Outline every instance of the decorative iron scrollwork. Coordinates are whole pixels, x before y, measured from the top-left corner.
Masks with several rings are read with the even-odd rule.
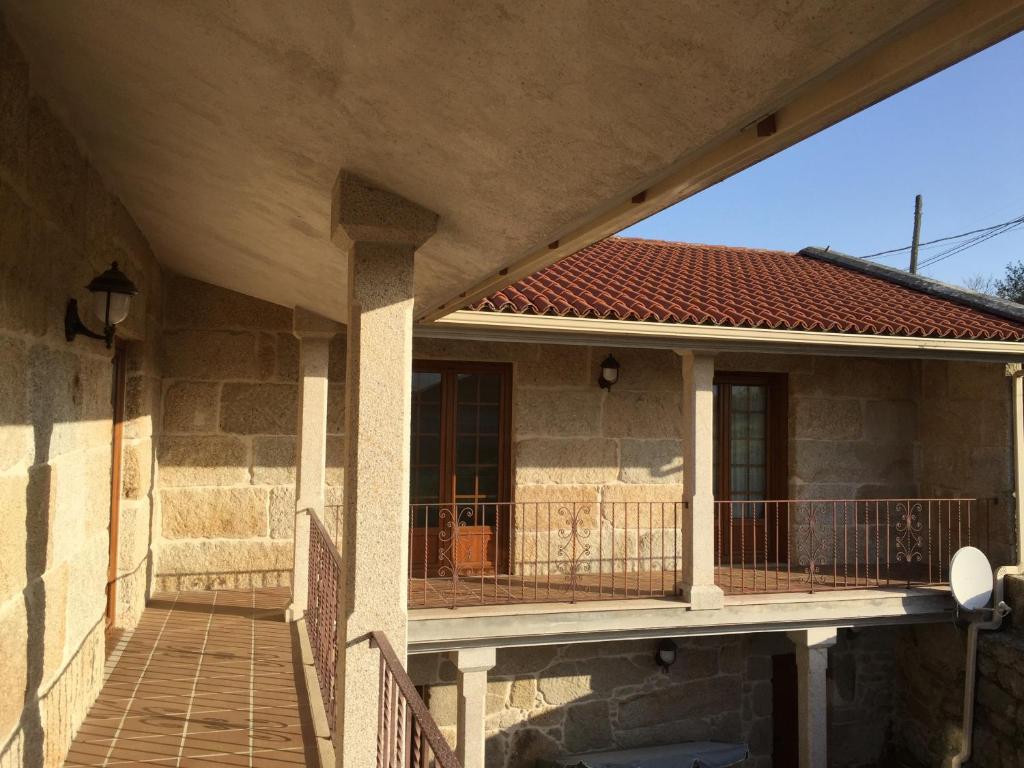
[[[564,527],[560,526],[558,530],[559,542],[556,555],[561,559],[554,565],[557,571],[568,577],[570,590],[575,594],[578,584],[578,574],[591,571],[591,546],[588,540],[591,534],[591,529],[582,525],[585,516],[590,516],[590,505],[574,505],[568,506],[560,506],[556,514],[564,520]]]
[[[922,561],[923,539],[921,532],[923,525],[921,520],[922,504],[918,502],[908,503],[900,502],[896,504],[897,520],[895,527],[897,532],[895,545],[897,562],[913,563]]]
[[[797,523],[796,542],[798,564],[806,570],[808,582],[812,585],[826,583],[828,575],[825,567],[827,563],[827,554],[833,549],[834,541],[830,524],[820,525],[821,521],[830,513],[835,514],[831,505],[815,503],[802,503],[797,506],[796,520],[805,520]]]

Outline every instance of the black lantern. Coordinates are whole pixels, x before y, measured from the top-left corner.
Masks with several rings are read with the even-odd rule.
[[[115,333],[115,326],[120,323],[127,317],[132,297],[138,293],[136,286],[119,268],[115,260],[110,268],[92,280],[86,288],[92,293],[93,313],[103,325],[103,333],[95,333],[83,324],[78,313],[78,305],[76,299],[69,299],[66,309],[65,320],[65,334],[67,341],[71,342],[78,334],[97,339],[104,339],[108,349],[112,346]]]
[[[678,648],[675,642],[670,639],[662,639],[659,644],[655,656],[656,663],[662,668],[665,673],[669,673],[669,668],[676,662],[678,654]]]
[[[598,382],[599,386],[603,389],[610,390],[613,384],[617,382],[619,374],[619,363],[610,353],[601,364],[601,370]]]

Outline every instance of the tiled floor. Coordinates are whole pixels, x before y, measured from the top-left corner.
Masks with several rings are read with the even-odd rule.
[[[288,590],[267,590],[172,593],[159,595],[153,599],[116,662],[98,698],[76,738],[65,765],[72,766],[280,766],[318,765],[312,723],[303,688],[298,649],[293,647],[291,626],[282,620]]]
[[[410,608],[456,607],[520,603],[619,600],[634,598],[673,598],[680,576],[677,571],[656,571],[575,575],[575,580],[560,573],[524,577],[498,574],[479,575],[461,574],[454,581],[451,577],[415,578],[409,579],[408,604]],[[929,572],[926,566],[878,566],[869,574],[863,564],[832,571],[831,566],[819,570],[812,579],[806,566],[774,564],[753,566],[715,567],[715,581],[727,595],[755,593],[782,593],[874,588],[944,583],[939,572]]]

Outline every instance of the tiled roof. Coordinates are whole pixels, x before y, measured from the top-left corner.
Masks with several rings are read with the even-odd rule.
[[[613,237],[597,243],[472,305],[474,310],[527,314],[704,325],[905,336],[1018,341],[1024,339],[1024,324],[948,298],[939,297],[890,280],[799,253]]]

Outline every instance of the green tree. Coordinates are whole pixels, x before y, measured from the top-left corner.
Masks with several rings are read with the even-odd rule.
[[[1019,261],[1007,265],[1003,278],[996,281],[995,286],[995,291],[998,296],[1011,301],[1024,304],[1024,262]]]

